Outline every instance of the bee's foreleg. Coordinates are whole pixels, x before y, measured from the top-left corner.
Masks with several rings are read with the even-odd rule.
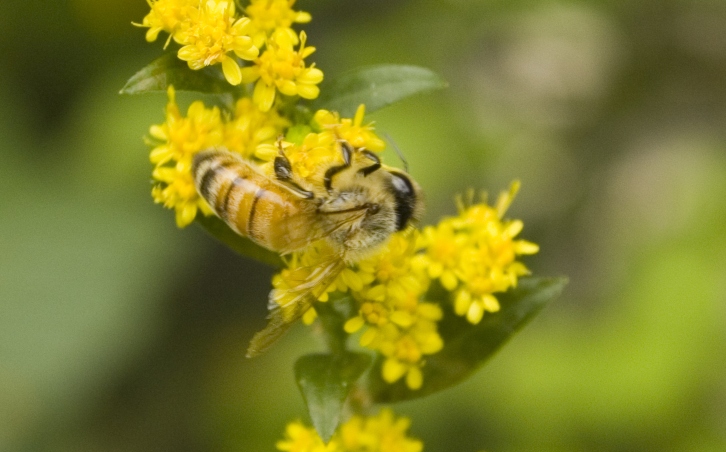
[[[375,154],[368,150],[364,149],[360,151],[360,152],[375,163],[371,165],[363,168],[357,171],[365,177],[381,168],[381,162],[379,157]]]
[[[339,140],[341,145],[341,151],[343,158],[344,164],[330,167],[325,173],[323,181],[324,185],[329,194],[332,190],[332,179],[334,175],[343,170],[351,166],[351,161],[354,150],[348,142],[344,140]]]
[[[276,156],[274,162],[274,170],[277,180],[294,194],[303,198],[312,199],[314,196],[313,192],[306,190],[294,181],[292,169],[290,162],[281,150],[280,155]]]

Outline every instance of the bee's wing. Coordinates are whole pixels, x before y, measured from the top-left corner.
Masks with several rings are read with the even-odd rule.
[[[313,243],[326,238],[344,228],[351,228],[353,224],[362,219],[367,214],[364,209],[351,212],[342,212],[312,213],[308,211],[301,211],[298,216],[290,217],[286,219],[287,227],[292,230],[305,230],[304,237],[297,234],[287,234],[283,236],[288,240],[285,244],[280,244],[276,249],[279,253],[283,255],[303,249]],[[317,221],[310,222],[309,217],[317,217]],[[322,216],[327,217],[325,221],[320,221]]]
[[[345,261],[339,256],[335,256],[313,268],[312,273],[308,272],[309,269],[298,269],[302,282],[293,289],[285,291],[275,290],[271,291],[269,302],[271,311],[268,324],[265,328],[254,335],[247,351],[247,357],[253,357],[261,354],[278,340],[317,300],[334,281],[345,267]],[[282,304],[278,303],[282,300],[286,301]]]
[[[306,230],[305,243],[289,243],[281,247],[277,250],[282,254],[287,254],[301,249],[313,243],[326,238],[342,229],[352,229],[356,223],[366,216],[366,207],[359,207],[354,210],[350,210],[319,212],[314,213],[306,212],[301,215],[302,220],[298,221],[299,225],[298,227]],[[312,217],[317,217],[315,222],[311,223],[308,219]],[[295,223],[295,219],[288,218],[288,223]]]

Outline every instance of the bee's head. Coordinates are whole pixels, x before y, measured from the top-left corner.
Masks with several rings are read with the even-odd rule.
[[[386,170],[390,175],[390,180],[387,188],[393,197],[393,209],[395,213],[395,221],[396,231],[400,231],[406,228],[411,222],[420,220],[423,213],[423,206],[422,192],[419,186],[405,173],[393,170]]]
[[[370,251],[387,240],[392,233],[406,229],[411,223],[420,219],[423,211],[423,198],[421,189],[409,175],[402,171],[385,166],[374,153],[364,149],[354,149],[346,142],[342,142],[344,164],[327,168],[323,181],[326,192],[320,199],[319,212],[331,219],[331,225],[337,230],[331,236],[332,242],[341,244],[349,253]]]

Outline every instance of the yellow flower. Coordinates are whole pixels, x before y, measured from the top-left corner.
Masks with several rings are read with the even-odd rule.
[[[278,450],[288,452],[421,452],[424,444],[419,440],[407,436],[407,431],[410,426],[410,419],[403,417],[396,417],[390,409],[383,409],[377,415],[371,416],[354,415],[346,422],[342,423],[327,445],[323,443],[314,428],[306,426],[299,421],[292,422],[286,427],[285,438],[276,444]]]
[[[146,41],[151,42],[156,40],[160,32],[164,31],[170,34],[170,37],[177,32],[184,22],[189,16],[194,5],[198,3],[198,0],[147,0],[150,7],[150,11],[144,18],[141,24],[133,24],[142,27],[148,27],[146,34]]]
[[[223,130],[220,112],[217,108],[208,109],[200,102],[193,102],[187,112],[187,117],[182,116],[176,103],[174,90],[171,86],[168,91],[169,101],[166,108],[166,119],[164,123],[150,127],[150,137],[158,144],[150,151],[150,161],[156,165],[152,175],[154,182],[152,193],[155,202],[163,204],[167,208],[175,210],[177,226],[183,227],[191,223],[199,209],[206,215],[212,215],[211,210],[204,200],[197,194],[191,172],[191,163],[194,154],[209,147],[221,145],[223,137]]]
[[[273,160],[279,151],[275,143],[277,139],[290,124],[288,120],[280,116],[276,109],[265,112],[260,111],[247,96],[237,101],[232,119],[224,124],[225,135],[224,140],[224,147],[239,153],[244,157],[249,159],[253,157],[265,161]]]
[[[315,86],[323,80],[323,72],[312,65],[306,68],[304,59],[315,51],[315,47],[305,47],[306,37],[304,32],[300,32],[300,46],[298,50],[294,50],[295,43],[288,33],[278,30],[269,39],[265,51],[255,61],[255,66],[242,68],[241,80],[246,83],[256,82],[253,93],[253,101],[263,111],[268,111],[272,106],[275,100],[277,92],[289,96],[297,95],[306,99],[314,99],[319,95],[319,88]]]
[[[341,165],[343,160],[340,144],[330,134],[308,133],[300,144],[283,141],[281,144],[285,154],[290,162],[294,174],[311,186],[324,191],[323,182],[325,171],[332,166]],[[265,166],[265,170],[272,171],[271,163]],[[275,150],[273,156],[277,154],[277,147]]]
[[[176,103],[174,87],[170,87],[168,91],[169,101],[166,108],[166,119],[163,124],[151,126],[149,133],[152,139],[158,143],[151,151],[150,158],[151,162],[157,165],[163,165],[173,160],[178,161],[190,162],[193,154],[206,148],[222,144],[223,132],[221,116],[218,108],[207,109],[201,101],[196,101],[189,106],[186,117],[182,116]]]
[[[425,363],[425,356],[437,353],[443,346],[443,342],[437,330],[437,323],[442,317],[441,308],[436,304],[419,302],[428,287],[429,281],[425,273],[418,270],[412,265],[417,241],[417,231],[396,233],[380,252],[360,262],[356,266],[359,280],[367,282],[362,289],[350,291],[354,298],[359,301],[359,313],[347,321],[343,328],[350,334],[366,328],[360,338],[360,345],[378,351],[386,358],[382,368],[382,378],[391,384],[405,376],[407,386],[412,389],[419,389],[423,383],[421,368]]]
[[[428,276],[438,278],[445,289],[454,293],[454,310],[457,315],[465,316],[470,323],[478,324],[486,312],[496,312],[501,308],[494,293],[503,292],[516,285],[519,277],[529,273],[528,269],[515,258],[520,255],[535,254],[539,249],[536,244],[523,240],[514,240],[524,226],[520,220],[502,220],[520,185],[514,181],[509,192],[501,193],[494,207],[483,203],[467,206],[461,204],[459,216],[442,220],[437,227],[427,227],[422,236],[423,254],[417,257],[416,267],[427,268]]]
[[[299,421],[294,421],[287,425],[285,433],[285,439],[277,442],[276,447],[278,451],[295,452],[333,452],[341,450],[337,446],[337,444],[332,441],[326,445],[320,437],[315,429],[311,427],[307,427]]]
[[[430,303],[421,303],[422,311],[426,311],[434,318],[426,318],[422,312],[418,311],[416,316],[410,320],[411,324],[407,329],[399,326],[395,332],[392,328],[388,328],[384,333],[381,341],[378,345],[380,351],[386,358],[383,363],[382,370],[382,378],[389,383],[393,383],[405,376],[406,385],[413,390],[419,389],[423,383],[423,375],[421,369],[425,363],[425,355],[435,354],[443,348],[443,341],[437,331],[436,321],[441,320],[442,312],[438,305]]]
[[[238,85],[241,81],[241,74],[239,65],[234,55],[245,60],[254,60],[258,55],[259,51],[249,35],[250,19],[245,17],[236,18],[234,2],[225,0],[206,0],[200,2],[199,7],[194,9],[189,18],[189,24],[173,35],[174,39],[184,46],[177,52],[180,59],[186,61],[191,69],[196,70],[221,62],[224,76],[231,85]]]
[[[296,0],[252,0],[245,10],[246,15],[251,19],[253,32],[252,33],[253,39],[256,46],[261,48],[264,44],[268,36],[276,30],[281,29],[290,34],[292,39],[297,43],[297,37],[294,32],[290,28],[293,23],[306,23],[310,21],[311,17],[309,13],[300,11],[294,11],[292,8]]]
[[[211,215],[212,211],[206,202],[197,195],[190,169],[181,163],[172,167],[164,166],[155,168],[152,174],[153,179],[158,182],[152,189],[152,196],[155,202],[163,204],[165,208],[174,209],[177,227],[183,228],[192,222],[200,209],[204,215]]]
[[[342,164],[342,154],[340,150],[340,145],[331,137],[325,136],[321,134],[310,133],[303,139],[303,143],[300,146],[291,144],[285,148],[285,153],[289,160],[295,174],[313,184],[317,183],[320,184],[324,177],[324,172],[331,166]]]
[[[315,114],[313,120],[319,127],[323,129],[323,133],[333,133],[334,137],[346,140],[353,146],[357,148],[364,148],[376,152],[385,149],[385,142],[374,133],[373,122],[363,126],[363,120],[365,113],[365,105],[361,104],[358,108],[353,119],[345,118],[341,119],[337,113],[324,110],[318,110]]]
[[[444,219],[435,227],[428,227],[424,228],[421,241],[428,245],[427,254],[416,256],[414,265],[425,270],[431,279],[439,279],[443,287],[450,291],[456,288],[458,281],[456,273],[460,255],[468,240],[467,236],[463,234],[457,234],[450,220]]]
[[[425,273],[414,269],[412,265],[412,258],[416,250],[417,232],[412,230],[394,234],[389,242],[376,254],[342,270],[334,282],[327,287],[320,289],[318,301],[328,301],[330,292],[350,293],[358,303],[358,313],[344,324],[345,331],[350,334],[365,329],[359,340],[361,345],[381,353],[386,359],[381,373],[385,381],[392,383],[404,377],[409,388],[418,390],[424,381],[421,368],[425,363],[425,356],[437,353],[443,346],[443,342],[437,330],[437,322],[443,317],[439,305],[419,301],[428,288],[429,280]],[[294,288],[308,280],[315,268],[330,260],[330,247],[323,241],[318,241],[299,253],[295,253],[288,259],[286,268],[273,277],[273,298],[282,305],[290,301],[284,295],[294,296]],[[303,318],[304,323],[311,324],[316,318],[315,310],[310,308]]]
[[[366,452],[370,451],[391,452],[419,452],[423,450],[423,443],[419,440],[407,437],[406,433],[410,426],[410,419],[403,417],[396,418],[390,409],[382,409],[378,415],[365,417],[358,415],[353,416],[350,420],[342,424],[334,438],[340,442],[341,446],[339,450],[347,452]]]

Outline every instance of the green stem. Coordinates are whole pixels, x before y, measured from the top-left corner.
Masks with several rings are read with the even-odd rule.
[[[347,336],[343,327],[347,318],[340,308],[345,308],[344,304],[351,299],[345,296],[333,297],[327,302],[317,303],[315,307],[322,324],[323,336],[325,342],[332,355],[341,356],[345,354],[347,350],[346,342]]]

